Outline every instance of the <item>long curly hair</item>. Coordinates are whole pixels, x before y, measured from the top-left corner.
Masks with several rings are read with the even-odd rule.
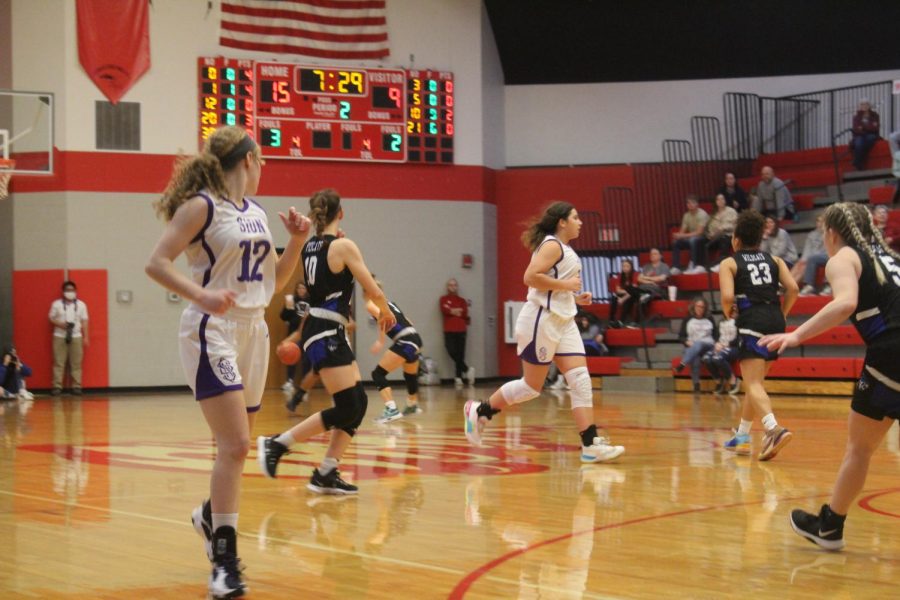
[[[558,223],[560,219],[566,219],[574,208],[573,204],[563,201],[557,201],[550,204],[545,210],[541,217],[534,219],[527,223],[528,227],[522,234],[521,239],[524,245],[533,252],[536,250],[546,235],[551,235],[555,234]]]
[[[225,126],[217,129],[208,137],[200,154],[193,156],[182,156],[177,160],[173,174],[161,198],[153,204],[158,215],[167,221],[171,220],[180,206],[203,189],[207,189],[219,196],[227,196],[225,177],[225,171],[222,166],[221,160],[229,155],[248,134],[244,129],[233,126]],[[259,152],[258,147],[255,152]]]

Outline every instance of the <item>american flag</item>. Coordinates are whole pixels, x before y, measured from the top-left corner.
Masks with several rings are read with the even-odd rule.
[[[220,44],[229,47],[267,52],[302,55],[321,58],[348,59],[379,59],[389,55],[385,0],[223,0],[221,4],[221,21]]]

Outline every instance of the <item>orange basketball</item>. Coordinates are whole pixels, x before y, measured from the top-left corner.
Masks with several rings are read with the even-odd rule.
[[[301,354],[299,346],[292,342],[281,342],[278,346],[276,350],[279,360],[284,364],[289,365],[294,365],[299,361]]]

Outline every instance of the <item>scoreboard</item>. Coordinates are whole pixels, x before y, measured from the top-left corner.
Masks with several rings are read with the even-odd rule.
[[[454,90],[452,73],[424,70],[330,67],[216,57],[198,59],[199,89],[199,141],[200,145],[220,125],[236,125],[246,128],[256,140],[265,158],[442,164],[453,164]]]

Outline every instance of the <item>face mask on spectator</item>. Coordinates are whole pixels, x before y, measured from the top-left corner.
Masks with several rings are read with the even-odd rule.
[[[76,292],[73,290],[66,290],[63,295],[65,299],[69,300],[70,301],[74,301],[76,298]]]

